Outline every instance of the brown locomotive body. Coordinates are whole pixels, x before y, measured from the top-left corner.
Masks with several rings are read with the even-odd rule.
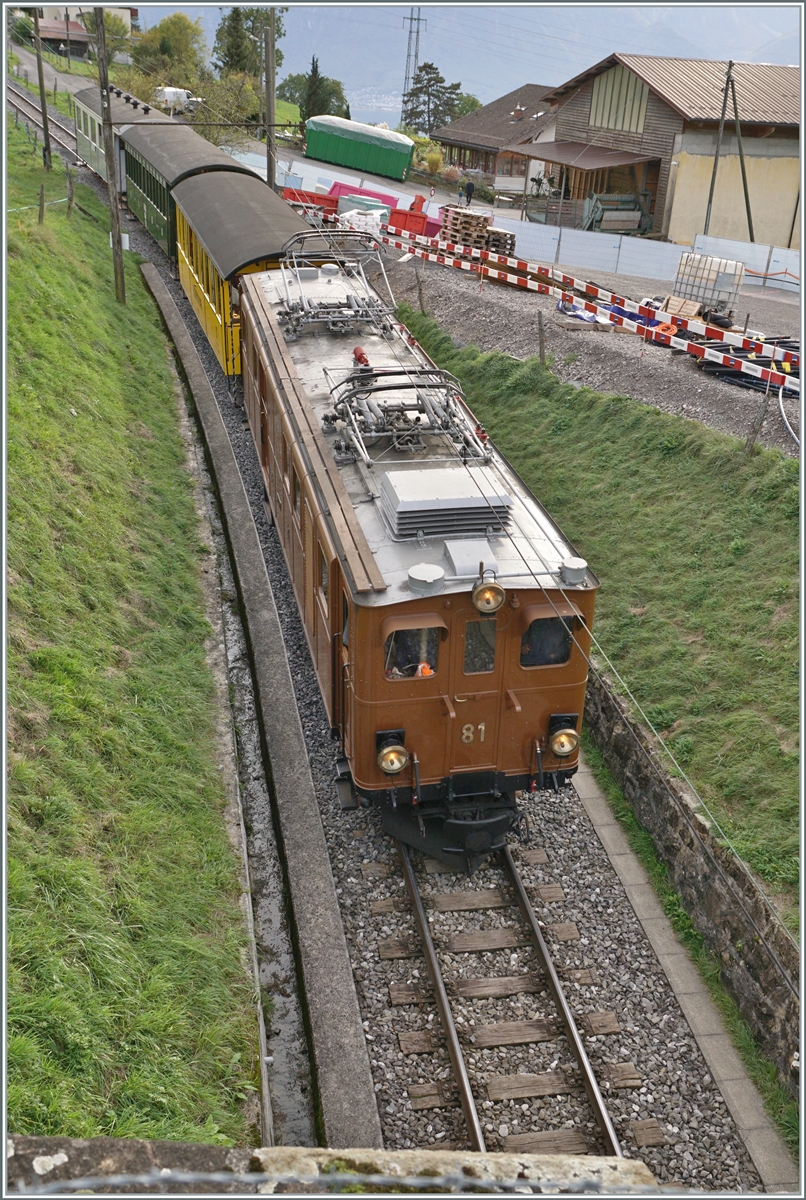
[[[328,259],[319,242],[314,264],[307,255],[304,234],[278,270],[246,276],[241,281],[242,368],[245,406],[263,472],[266,492],[290,574],[329,719],[344,748],[337,781],[343,808],[377,802],[387,831],[428,853],[473,868],[498,846],[518,821],[517,793],[565,781],[576,769],[597,580],[474,420],[453,377],[435,367],[367,282],[362,265],[366,239]]]

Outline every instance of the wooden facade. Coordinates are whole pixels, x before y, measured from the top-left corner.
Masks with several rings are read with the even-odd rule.
[[[555,138],[559,142],[595,143],[597,147],[638,154],[652,154],[650,163],[609,169],[605,190],[612,192],[636,192],[647,189],[653,193],[650,208],[653,219],[652,230],[658,233],[662,228],[675,137],[683,131],[684,119],[650,89],[648,93],[643,131],[639,133],[598,128],[589,124],[594,82],[589,80],[558,108]],[[583,198],[590,190],[595,191],[590,176],[600,173],[572,169],[568,173],[571,198]]]

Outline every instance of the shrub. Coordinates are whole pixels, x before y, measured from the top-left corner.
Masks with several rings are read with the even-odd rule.
[[[458,166],[451,165],[444,169],[442,173],[443,180],[448,183],[456,183],[462,175],[461,171]]]
[[[443,163],[443,158],[441,152],[435,149],[431,149],[426,155],[425,160],[426,169],[430,175],[435,176],[440,173]]]

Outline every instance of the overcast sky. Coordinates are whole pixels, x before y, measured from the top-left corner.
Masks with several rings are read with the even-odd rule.
[[[800,7],[795,5],[577,4],[466,4],[421,6],[420,62],[433,61],[450,83],[459,82],[485,104],[525,83],[557,85],[613,52],[793,64],[800,62]],[[292,4],[284,18],[286,33],[280,44],[285,60],[278,77],[309,70],[311,55],[317,55],[322,72],[343,82],[354,119],[397,123],[407,60],[409,4]],[[141,23],[151,27],[171,11],[182,10],[194,19],[200,18],[211,48],[217,26],[228,5],[140,5]]]

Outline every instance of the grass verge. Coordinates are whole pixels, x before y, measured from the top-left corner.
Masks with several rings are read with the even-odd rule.
[[[799,1156],[799,1108],[797,1102],[788,1096],[778,1081],[775,1067],[760,1055],[751,1030],[742,1019],[735,1003],[721,984],[719,960],[709,952],[701,935],[696,931],[679,895],[670,884],[666,867],[657,856],[651,836],[640,824],[618,785],[605,765],[602,755],[588,735],[583,733],[583,746],[586,762],[606,796],[614,814],[626,833],[629,843],[646,870],[667,916],[700,972],[748,1072],[763,1098],[767,1111],[793,1155]]]
[[[601,578],[596,625],[597,638],[741,856],[780,898],[790,927],[796,929],[799,830],[798,681],[798,462],[759,447],[746,456],[738,440],[622,396],[605,396],[563,384],[534,358],[522,362],[500,353],[482,354],[473,346],[457,349],[431,318],[407,308],[400,313],[432,358],[461,379],[476,416]]]
[[[88,1137],[104,1135],[248,1144],[243,1102],[259,1077],[252,987],[244,966],[246,936],[239,904],[237,862],[223,823],[224,796],[215,755],[215,694],[205,655],[206,624],[200,582],[198,525],[177,422],[173,381],[158,313],[143,285],[135,256],[126,256],[127,305],[115,303],[107,212],[89,188],[78,186],[77,200],[98,222],[62,205],[47,208],[45,224],[38,226],[36,209],[10,214],[8,246],[8,939],[8,1125],[13,1132]],[[7,206],[35,205],[42,182],[49,200],[64,197],[64,171],[45,173],[22,130],[8,129]]]

